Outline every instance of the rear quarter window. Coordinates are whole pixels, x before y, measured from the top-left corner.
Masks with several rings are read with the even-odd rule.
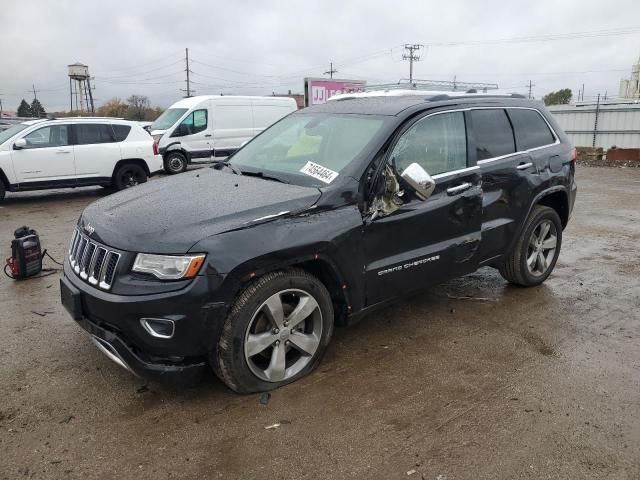
[[[114,124],[112,126],[113,129],[115,142],[120,142],[125,140],[128,136],[131,130],[131,126],[126,125],[122,125]]]
[[[516,140],[519,150],[526,150],[555,143],[555,138],[545,121],[537,110],[523,109],[516,109],[512,108],[507,110],[513,126]]]

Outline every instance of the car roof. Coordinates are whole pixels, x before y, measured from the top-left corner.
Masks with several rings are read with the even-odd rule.
[[[53,122],[56,123],[97,123],[118,124],[122,124],[132,126],[137,126],[142,128],[139,121],[127,120],[121,118],[109,117],[57,117],[57,118],[29,120],[21,123],[28,126]]]
[[[389,95],[379,95],[371,93],[367,95],[350,94],[344,94],[337,98],[323,104],[311,106],[304,109],[300,113],[333,113],[371,115],[398,116],[408,111],[462,104],[466,106],[478,105],[505,106],[516,106],[539,107],[541,102],[529,100],[519,94],[468,94],[453,92],[426,92],[422,95],[415,92],[399,95],[395,92]]]

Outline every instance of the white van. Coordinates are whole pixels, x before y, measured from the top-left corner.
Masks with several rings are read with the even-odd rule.
[[[210,159],[214,157],[225,157],[233,153],[249,140],[266,128],[298,108],[294,99],[285,97],[233,96],[197,96],[184,99],[174,104],[159,117],[150,127],[151,134],[158,145],[160,153],[163,157],[165,171],[170,174],[183,172],[192,159]]]

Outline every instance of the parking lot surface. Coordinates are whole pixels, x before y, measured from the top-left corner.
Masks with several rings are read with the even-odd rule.
[[[578,168],[579,196],[554,274],[540,287],[525,289],[509,286],[494,269],[486,268],[409,298],[367,317],[355,326],[338,330],[317,372],[260,400],[260,395],[238,396],[227,389],[212,375],[190,390],[150,384],[129,374],[102,355],[59,304],[58,273],[24,282],[0,279],[0,478],[95,479],[307,478],[426,479],[600,478],[640,479],[640,169]],[[11,195],[0,206],[0,255],[7,258],[13,230],[25,223],[39,231],[43,246],[57,259],[63,259],[74,223],[85,206],[106,193],[98,188]]]

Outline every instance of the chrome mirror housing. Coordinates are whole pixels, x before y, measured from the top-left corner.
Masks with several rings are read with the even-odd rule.
[[[421,200],[425,200],[429,198],[435,189],[435,182],[431,176],[417,163],[411,163],[401,174],[402,178],[410,187],[414,189],[417,195]]]

